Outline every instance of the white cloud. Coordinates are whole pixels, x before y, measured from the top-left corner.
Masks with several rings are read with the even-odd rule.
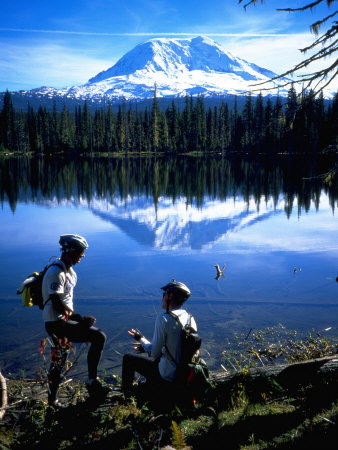
[[[85,53],[83,50],[71,49],[56,44],[30,45],[18,45],[12,44],[3,46],[0,52],[0,58],[2,62],[0,69],[0,80],[10,80],[10,83],[21,83],[22,89],[42,86],[43,85],[59,88],[71,85],[85,83],[89,78],[113,65],[114,61],[96,58],[90,54],[90,52]]]

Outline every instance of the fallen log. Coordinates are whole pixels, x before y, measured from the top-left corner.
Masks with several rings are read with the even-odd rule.
[[[210,378],[216,388],[216,392],[217,398],[229,398],[240,385],[249,396],[259,397],[263,394],[272,393],[294,393],[303,387],[320,385],[321,384],[331,384],[337,390],[338,355],[332,356],[324,357],[291,364],[284,364],[272,366],[266,366],[249,370],[238,371],[237,373],[213,372],[210,374]]]
[[[0,388],[1,392],[0,407],[0,420],[3,418],[6,410],[7,404],[7,386],[5,377],[2,374],[0,370]]]

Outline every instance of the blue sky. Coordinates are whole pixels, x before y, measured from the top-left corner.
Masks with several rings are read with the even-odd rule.
[[[235,55],[279,73],[293,66],[303,58],[298,49],[309,45],[314,39],[309,25],[336,9],[336,4],[328,10],[325,2],[310,12],[277,12],[276,8],[304,6],[308,1],[282,0],[266,0],[263,5],[259,2],[255,7],[251,6],[245,11],[237,0],[143,0],[84,0],[63,0],[46,2],[41,0],[15,0],[5,2],[1,8],[0,47],[0,91],[8,90],[30,89],[44,85],[58,88],[82,84],[102,70],[109,68],[125,53],[138,44],[154,37],[170,37],[183,38],[198,35],[207,35]]]

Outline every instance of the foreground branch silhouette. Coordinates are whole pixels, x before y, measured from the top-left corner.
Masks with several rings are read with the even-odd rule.
[[[331,56],[338,50],[338,23],[334,18],[338,13],[337,9],[320,20],[311,24],[309,29],[318,37],[321,26],[325,24],[329,26],[326,32],[320,35],[310,46],[299,49],[304,55],[309,51],[314,51],[313,54],[296,65],[292,68],[275,77],[271,78],[269,81],[255,84],[257,86],[281,79],[290,75],[295,75],[299,70],[304,69],[312,63]],[[337,75],[338,58],[322,69],[303,75],[298,75],[298,81],[291,80],[283,82],[273,89],[277,89],[296,83],[303,83],[302,92],[311,89],[314,96],[324,90],[334,79]],[[307,10],[311,10],[325,1],[329,9],[332,6],[335,0],[317,0],[298,8],[283,8],[277,9],[277,11],[296,12],[301,12]],[[250,0],[243,5],[244,9],[251,5],[255,5],[259,0]],[[240,4],[245,2],[245,0],[239,0]],[[264,91],[269,88],[263,88]]]

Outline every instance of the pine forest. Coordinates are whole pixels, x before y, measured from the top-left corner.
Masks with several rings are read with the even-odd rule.
[[[13,106],[11,94],[6,91],[0,117],[0,151],[40,154],[55,154],[60,152],[83,153],[159,152],[176,153],[201,152],[244,152],[253,156],[260,153],[318,153],[331,146],[336,146],[337,132],[338,92],[331,102],[324,101],[323,96],[315,97],[309,92],[299,97],[293,87],[289,90],[287,98],[255,96],[247,94],[243,108],[239,109],[236,101],[231,110],[226,102],[214,107],[206,107],[204,97],[185,97],[184,107],[178,108],[174,100],[165,110],[161,110],[156,94],[156,90],[150,107],[141,111],[133,108],[124,100],[114,113],[110,104],[90,113],[87,102],[70,112],[65,106],[61,112],[57,111],[55,102],[53,111],[49,111],[43,106],[36,111],[29,105],[27,111],[16,111]]]

